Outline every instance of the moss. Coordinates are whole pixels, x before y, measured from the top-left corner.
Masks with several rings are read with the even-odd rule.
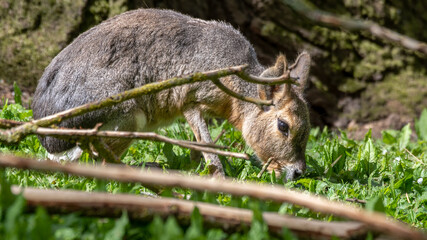
[[[360,112],[358,114],[360,118],[365,121],[386,117],[391,113],[395,113],[402,116],[406,116],[410,119],[414,119],[420,111],[427,107],[427,77],[425,72],[414,71],[411,67],[407,67],[398,74],[391,74],[386,77],[384,81],[369,85],[366,90],[362,95],[362,103]]]
[[[92,1],[76,0],[65,0],[61,1],[49,0],[36,0],[32,1],[20,0],[0,0],[0,24],[3,28],[0,28],[0,78],[9,83],[16,81],[20,86],[25,87],[34,88],[44,69],[59,51],[69,43],[71,33],[80,26],[81,22],[86,20],[83,13],[83,9],[87,3],[92,3],[89,7],[93,12],[98,22],[91,22],[90,27],[109,17],[125,11],[127,7],[124,7],[126,0],[96,0]]]
[[[3,7],[1,13],[1,25],[6,27],[0,29],[0,77],[10,83],[16,81],[20,86],[27,87],[34,87],[43,70],[59,50],[63,47],[67,38],[68,30],[74,26],[79,19],[79,10],[83,5],[83,0],[71,1],[63,1],[41,0],[30,1],[18,0],[0,0],[0,5]]]
[[[267,21],[263,23],[261,30],[261,35],[269,38],[269,39],[273,40],[278,43],[283,42],[289,42],[287,43],[294,42],[292,43],[300,42],[302,41],[299,36],[298,36],[290,31],[270,21]]]

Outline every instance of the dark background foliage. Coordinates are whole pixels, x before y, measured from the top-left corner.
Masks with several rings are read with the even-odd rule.
[[[179,0],[88,0],[63,1],[42,0],[0,0],[0,83],[6,83],[10,85],[15,81],[31,94],[44,69],[56,54],[82,32],[108,18],[125,11],[142,7],[174,9],[198,18],[219,20],[228,22],[237,28],[253,43],[262,64],[271,64],[278,53],[285,53],[289,59],[294,59],[301,50],[308,50],[313,58],[311,77],[311,84],[307,92],[312,111],[312,121],[314,125],[329,125],[351,130],[373,127],[373,135],[380,132],[375,130],[389,127],[399,128],[419,115],[422,109],[427,106],[427,79],[424,67],[427,62],[426,56],[409,51],[363,32],[351,32],[341,29],[322,26],[296,13],[281,0],[199,0],[195,1]],[[349,0],[335,1],[310,0],[312,4],[323,10],[343,16],[374,21],[383,26],[422,41],[427,41],[427,32],[423,31],[422,26],[427,26],[427,2],[421,1]]]

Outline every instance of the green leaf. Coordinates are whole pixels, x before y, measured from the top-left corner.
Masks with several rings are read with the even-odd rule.
[[[268,227],[265,223],[263,217],[261,208],[260,203],[259,201],[252,201],[254,202],[250,202],[250,208],[252,209],[253,213],[252,221],[250,230],[248,233],[249,239],[268,239]]]
[[[426,141],[427,141],[427,109],[424,109],[421,114],[420,118],[419,119],[416,123],[417,132],[419,139]]]
[[[298,240],[298,239],[288,228],[284,227],[283,226],[282,233],[282,239],[291,240]]]
[[[375,148],[371,139],[368,139],[366,143],[364,144],[362,152],[362,158],[367,161],[370,162],[375,161],[376,153],[376,148]]]
[[[14,99],[16,104],[22,105],[22,97],[21,99],[22,93],[16,82],[13,83],[14,91]]]
[[[4,227],[5,225],[6,238],[4,239],[9,239],[11,240],[16,239],[20,239],[22,236],[23,232],[21,228],[23,224],[20,222],[20,218],[22,215],[26,204],[25,200],[22,195],[19,195],[15,201],[7,210],[6,215],[5,222]]]
[[[110,240],[119,240],[124,239],[125,234],[126,232],[126,228],[129,224],[128,214],[125,210],[122,214],[121,218],[120,218],[115,221],[114,228],[107,232],[105,236],[105,239]]]
[[[369,200],[366,204],[366,209],[369,211],[385,212],[385,208],[383,202],[383,197],[381,196],[375,196],[375,197]]]
[[[195,207],[192,213],[191,218],[191,224],[187,231],[186,230],[185,238],[188,239],[199,239],[203,234],[203,220],[198,208],[196,207]]]
[[[11,186],[7,180],[6,178],[5,171],[4,169],[0,169],[0,207],[2,207],[2,209],[8,209],[10,205],[12,205],[16,198],[16,197],[11,191]]]
[[[399,148],[400,150],[404,150],[407,146],[409,142],[412,131],[410,127],[410,124],[408,124],[402,128],[401,133],[399,137]]]
[[[156,215],[153,220],[150,224],[149,227],[149,231],[151,235],[151,239],[162,239],[163,234],[164,236],[163,222],[161,218],[157,215]]]
[[[218,240],[227,239],[227,234],[222,231],[222,229],[211,229],[207,232],[206,237],[206,239],[211,240]]]
[[[372,138],[372,129],[369,129],[367,133],[365,134],[364,141],[365,142],[370,139]]]
[[[169,240],[182,239],[183,237],[183,232],[181,228],[177,223],[175,218],[173,217],[168,217],[164,227],[164,231],[162,237],[158,239],[171,239]]]
[[[42,239],[44,240],[53,239],[54,237],[52,229],[52,225],[50,217],[47,213],[45,209],[41,207],[37,207],[35,215],[33,228],[31,230],[31,234],[34,240],[35,239]]]
[[[382,131],[382,139],[385,144],[389,144],[389,145],[397,143],[397,139],[391,134],[389,130],[386,130]]]

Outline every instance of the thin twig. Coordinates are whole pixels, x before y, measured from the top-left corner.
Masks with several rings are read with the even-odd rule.
[[[14,127],[21,125],[26,122],[21,122],[17,121],[4,119],[0,119],[0,128],[6,129]]]
[[[426,165],[426,163],[425,163],[418,158],[411,152],[406,148],[405,147],[405,151],[409,153],[414,159],[423,165]]]
[[[126,182],[134,182],[149,186],[156,186],[188,188],[200,191],[217,192],[227,193],[238,196],[248,196],[265,200],[270,200],[278,202],[286,202],[308,208],[314,211],[338,216],[366,223],[370,228],[405,239],[427,239],[427,235],[417,230],[412,229],[407,225],[388,218],[383,213],[373,212],[368,212],[362,209],[347,205],[337,202],[328,200],[324,198],[290,190],[278,185],[274,185],[247,183],[243,184],[234,182],[232,180],[185,176],[180,174],[164,174],[163,172],[152,169],[149,171],[127,167],[111,165],[87,167],[81,166],[75,163],[67,163],[63,165],[55,162],[47,161],[42,161],[14,156],[0,154],[0,166],[27,169],[47,171],[57,171],[75,175]]]
[[[242,79],[248,82],[259,84],[267,85],[271,85],[288,84],[299,85],[299,84],[296,79],[291,78],[290,76],[290,72],[288,69],[282,76],[278,77],[261,77],[252,75],[247,73],[243,71],[235,74],[238,76]]]
[[[189,141],[179,140],[173,139],[163,136],[157,134],[152,132],[135,132],[113,131],[98,131],[95,129],[86,130],[74,129],[57,129],[43,128],[39,128],[34,132],[40,135],[44,135],[64,138],[68,136],[72,139],[81,138],[81,137],[90,138],[96,138],[100,137],[109,138],[123,138],[140,139],[164,142],[195,150],[220,155],[239,158],[245,159],[249,159],[249,156],[247,154],[234,152],[222,151],[214,148],[220,148],[220,146],[214,144],[200,143]]]
[[[261,177],[266,170],[270,164],[274,159],[273,157],[270,157],[268,160],[263,166],[260,172],[258,173],[257,178],[261,178]]]
[[[324,174],[327,174],[330,168],[331,170],[335,164],[339,161],[342,156],[341,154],[331,165],[331,166],[325,169]]]
[[[221,134],[218,134],[218,135],[213,141],[214,144],[217,143],[224,133],[226,132],[225,129],[221,129],[223,130],[219,133]],[[224,147],[226,147],[225,145]]]
[[[243,95],[233,91],[225,86],[219,79],[213,79],[212,82],[220,89],[224,92],[233,97],[243,101],[253,103],[259,106],[265,105],[269,106],[274,104],[273,103],[271,100],[265,100],[249,97]]]
[[[102,139],[93,139],[92,138],[91,143],[97,152],[98,152],[99,156],[103,158],[103,160],[104,160],[111,163],[121,163],[120,159],[111,149]]]
[[[318,9],[314,7],[308,5],[305,0],[282,0],[285,4],[291,7],[295,11],[313,21],[322,23],[331,26],[343,28],[352,31],[364,31],[368,32],[374,36],[397,44],[407,49],[419,52],[423,54],[427,54],[427,44],[396,32],[387,28],[381,26],[376,23],[370,21],[356,20],[348,18],[335,15]]]
[[[364,204],[368,203],[364,200],[362,200],[355,198],[347,198],[346,201],[351,202]]]
[[[208,203],[198,202],[169,198],[159,198],[145,197],[127,194],[116,194],[93,192],[92,193],[72,190],[53,190],[29,188],[20,188],[16,186],[12,186],[12,193],[17,194],[22,193],[30,207],[43,206],[50,212],[59,213],[66,213],[78,211],[82,214],[97,217],[119,217],[124,210],[126,210],[130,218],[147,221],[152,219],[155,214],[165,218],[172,215],[179,219],[179,224],[188,224],[194,208],[197,207],[204,220],[204,224],[222,228],[227,231],[235,232],[243,225],[250,226],[254,213],[250,210],[216,205]],[[352,222],[327,222],[316,220],[308,220],[303,218],[295,217],[269,212],[263,212],[263,219],[268,226],[271,233],[277,234],[281,235],[284,226],[299,236],[304,237],[314,236],[316,238],[329,239],[333,237],[344,239],[359,237],[365,238],[368,231],[368,227],[362,223]]]

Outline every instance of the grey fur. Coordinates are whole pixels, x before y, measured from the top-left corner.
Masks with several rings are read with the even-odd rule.
[[[116,16],[83,33],[57,55],[46,69],[38,84],[32,105],[35,120],[40,118],[90,102],[102,99],[117,93],[155,81],[196,72],[244,64],[249,64],[248,72],[259,76],[266,68],[259,64],[253,47],[238,31],[226,23],[196,19],[170,10],[139,9]],[[106,129],[150,131],[173,121],[176,117],[185,116],[196,135],[197,141],[211,142],[202,116],[209,116],[226,118],[240,129],[260,110],[254,105],[232,99],[209,82],[203,82],[165,90],[155,95],[150,95],[127,101],[113,107],[99,110],[62,122],[61,127],[93,128],[97,122],[103,122]],[[229,77],[222,80],[228,87],[242,94],[253,97],[259,97],[257,86],[233,77]],[[52,154],[73,148],[73,144],[51,137],[40,137],[42,144]],[[107,144],[119,155],[126,149],[130,142],[111,141]],[[139,130],[136,113],[143,113],[147,123]],[[216,156],[204,155],[216,162],[218,170],[223,171]],[[303,123],[307,125],[306,118]]]

